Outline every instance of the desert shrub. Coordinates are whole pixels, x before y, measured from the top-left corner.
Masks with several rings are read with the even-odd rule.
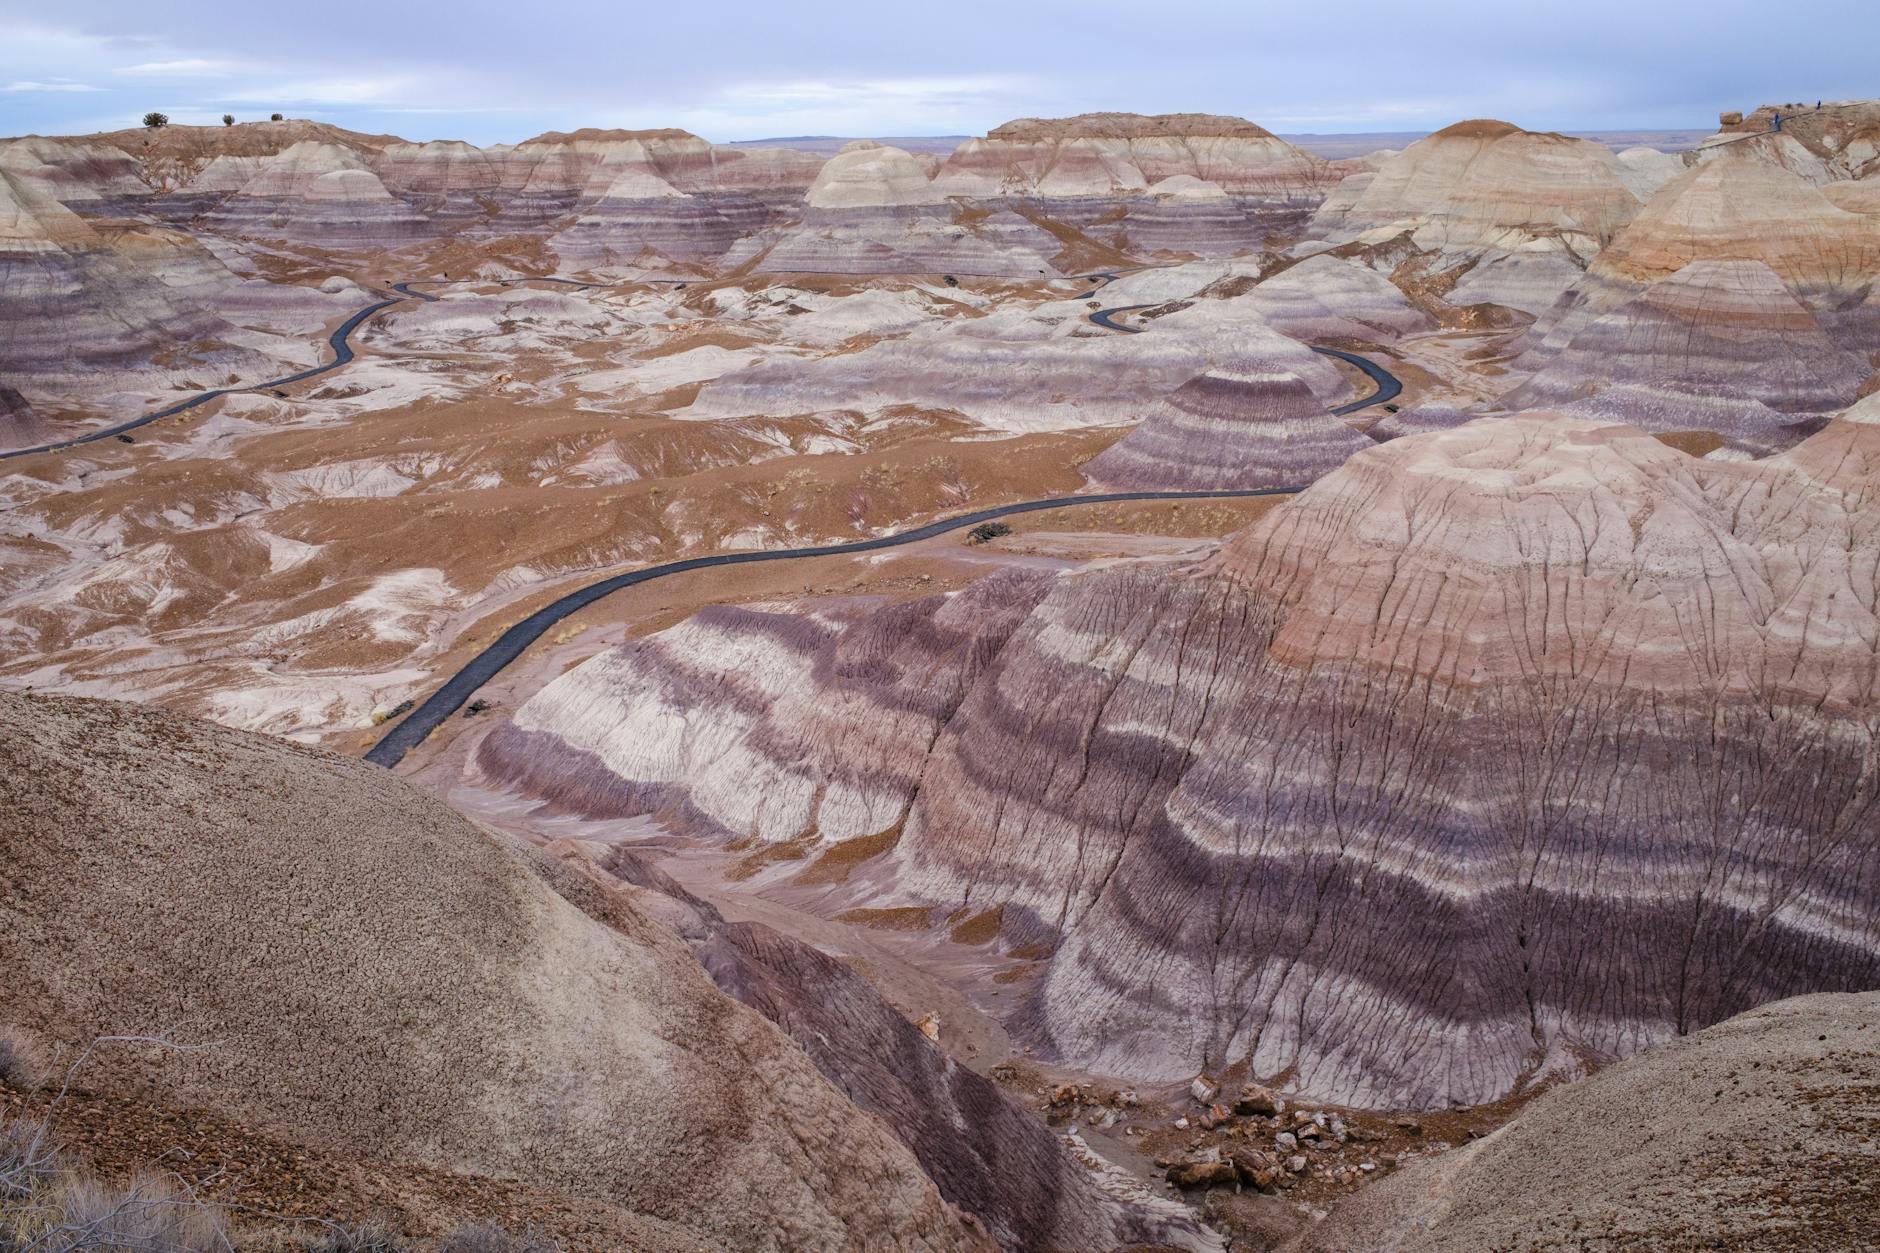
[[[222,117],[222,122],[225,127],[233,126],[235,119],[232,114],[225,113]]]
[[[56,1177],[56,1163],[47,1125],[42,1121],[15,1119],[0,1125],[0,1212],[46,1187]],[[6,1220],[0,1218],[0,1234],[9,1230]],[[4,1236],[0,1236],[0,1248],[4,1248]]]
[[[1011,529],[1008,525],[998,522],[985,522],[976,526],[968,533],[967,542],[972,545],[979,545],[999,537],[1011,534]]]
[[[284,120],[283,114],[276,112],[270,115],[270,120],[277,122]]]
[[[339,1224],[328,1225],[317,1234],[304,1237],[300,1245],[305,1253],[408,1253],[410,1246],[398,1232],[379,1222],[373,1221],[354,1226]]]
[[[18,1120],[0,1128],[0,1249],[55,1253],[227,1253],[234,1247],[219,1211],[181,1190],[172,1179],[150,1175],[137,1176],[123,1184],[110,1184],[62,1164],[51,1144],[47,1122]]]
[[[436,1253],[558,1253],[557,1246],[551,1241],[529,1230],[518,1235],[490,1221],[459,1227],[442,1238],[436,1246]]]
[[[154,129],[169,125],[169,119],[166,114],[152,110],[143,116],[142,123],[145,127]]]

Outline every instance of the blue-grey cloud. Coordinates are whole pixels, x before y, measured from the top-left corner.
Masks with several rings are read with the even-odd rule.
[[[871,134],[977,133],[1014,116],[1105,110],[1232,112],[1281,130],[1418,130],[1477,115],[1560,129],[1711,126],[1718,110],[1781,100],[1870,94],[1880,5],[1871,0],[1744,0],[1643,4],[1636,0],[1354,1],[1322,6],[1219,0],[961,0],[934,6],[886,6],[872,0],[631,4],[578,0],[550,5],[332,0],[317,7],[238,4],[155,5],[114,0],[66,0],[58,6],[0,0],[0,118],[0,133],[63,133],[133,125],[146,109],[161,109],[180,121],[284,111],[366,130],[490,142],[583,125],[683,126],[719,140],[806,133]]]

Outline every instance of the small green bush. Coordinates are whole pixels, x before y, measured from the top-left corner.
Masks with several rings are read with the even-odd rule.
[[[152,110],[143,116],[142,123],[145,127],[154,129],[169,125],[169,119],[166,114]]]
[[[231,114],[225,113],[222,117],[222,122],[225,127],[231,127],[234,123],[236,118]]]
[[[979,545],[1000,537],[1011,534],[1011,527],[999,522],[984,522],[975,527],[968,533],[967,542],[971,545]]]

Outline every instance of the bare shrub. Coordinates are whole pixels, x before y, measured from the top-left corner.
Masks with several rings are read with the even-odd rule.
[[[558,1253],[558,1245],[529,1229],[519,1235],[489,1221],[460,1227],[441,1238],[436,1247],[436,1253]]]
[[[332,1224],[316,1235],[302,1237],[301,1246],[305,1253],[408,1253],[410,1246],[401,1234],[383,1223],[373,1221],[358,1225]]]
[[[0,1125],[0,1207],[8,1206],[48,1186],[56,1176],[56,1162],[45,1122],[16,1119]],[[0,1233],[7,1230],[4,1220],[0,1220]]]
[[[62,1164],[51,1142],[48,1121],[17,1120],[0,1128],[0,1249],[36,1253],[231,1253],[234,1247],[219,1211],[194,1197],[174,1178],[141,1174],[122,1184],[110,1184]]]

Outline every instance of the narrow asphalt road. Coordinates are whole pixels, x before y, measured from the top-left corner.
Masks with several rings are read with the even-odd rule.
[[[865,552],[904,545],[1007,516],[1060,507],[1122,502],[1263,497],[1296,494],[1300,487],[1237,490],[1114,493],[1057,497],[1017,502],[936,521],[909,530],[867,540],[803,548],[758,550],[706,556],[665,563],[599,580],[556,599],[513,626],[470,661],[377,742],[366,754],[366,760],[391,768],[466,702],[479,688],[516,659],[551,626],[615,591],[672,575],[713,567]]]
[[[385,309],[403,302],[404,295],[367,306],[355,312],[329,336],[328,341],[335,354],[333,361],[281,378],[246,386],[215,389],[198,394],[186,400],[126,422],[92,431],[72,438],[31,447],[0,451],[0,461],[36,454],[62,450],[111,438],[165,418],[190,410],[222,396],[286,386],[323,374],[350,363],[356,357],[349,341],[353,332],[366,321]],[[431,299],[414,292],[406,292],[421,299]]]
[[[1340,416],[1392,400],[1402,392],[1402,382],[1380,365],[1358,354],[1328,347],[1310,346],[1312,351],[1342,360],[1360,369],[1377,385],[1377,390],[1369,396],[1332,409],[1332,413]],[[1133,334],[1142,332],[1143,328],[1124,325],[1114,321],[1113,316],[1155,306],[1148,304],[1137,304],[1096,310],[1088,315],[1089,322],[1107,329]]]
[[[396,298],[375,303],[356,311],[327,338],[335,357],[327,363],[277,379],[247,385],[209,390],[135,419],[62,440],[16,449],[0,450],[0,461],[63,450],[116,437],[159,420],[194,409],[222,396],[277,388],[297,383],[347,365],[356,357],[349,338],[360,326],[380,312],[408,298],[435,303],[439,297],[413,289],[409,281],[389,284],[390,289],[401,294]],[[546,282],[584,289],[605,288],[610,284],[548,276],[520,276],[510,279],[487,279],[483,278],[419,280],[429,285],[471,283],[500,283],[505,286],[522,282]],[[1096,274],[1077,278],[1108,281],[1117,277],[1111,274]]]
[[[389,768],[468,701],[472,694],[520,655],[552,625],[613,592],[662,577],[710,567],[865,552],[908,544],[1002,517],[1059,507],[1135,501],[1244,498],[1295,494],[1301,487],[1232,490],[1112,493],[1038,499],[999,506],[929,523],[903,532],[856,542],[802,548],[748,551],[699,557],[666,563],[602,579],[560,597],[507,630],[377,742],[365,757]],[[356,358],[349,337],[370,318],[407,299],[434,301],[438,298],[402,282],[389,285],[399,296],[358,309],[328,337],[334,360],[278,379],[243,387],[214,389],[136,419],[65,440],[0,453],[0,460],[65,449],[109,438],[199,406],[221,396],[290,385],[340,368]],[[1391,398],[1402,386],[1387,371],[1364,358],[1334,349],[1313,349],[1354,363],[1379,383],[1378,394],[1334,411],[1341,414]],[[1095,311],[1089,320],[1110,329],[1136,334],[1139,329],[1109,322],[1110,315],[1148,306],[1138,305]],[[512,281],[544,281],[584,287],[605,285],[547,277]],[[1098,274],[1078,277],[1107,284],[1115,275]]]
[[[615,591],[667,576],[710,567],[864,552],[908,544],[1002,517],[1060,507],[1116,502],[1260,497],[1297,494],[1302,486],[1240,490],[1111,493],[1048,498],[1018,502],[941,520],[902,532],[863,541],[803,548],[761,550],[706,556],[666,563],[596,581],[558,598],[513,626],[449,678],[447,682],[381,738],[366,755],[367,760],[391,768],[470,699],[477,690],[516,659],[551,626]],[[1379,385],[1374,395],[1332,410],[1340,415],[1386,401],[1401,393],[1401,383],[1384,368],[1359,355],[1335,349],[1313,347],[1315,351],[1347,361],[1362,370]],[[1144,305],[1099,310],[1089,316],[1096,324],[1132,333],[1139,329],[1111,324],[1105,317]]]
[[[332,361],[284,377],[254,384],[210,390],[129,421],[92,431],[71,438],[30,447],[0,451],[0,461],[47,452],[54,452],[115,437],[146,425],[195,408],[223,396],[285,387],[329,372],[351,363],[356,355],[349,340],[353,333],[378,313],[409,298],[434,303],[439,297],[413,289],[408,281],[388,285],[400,296],[369,305],[355,312],[327,337],[334,354]],[[608,285],[549,276],[519,276],[512,279],[416,280],[428,283],[496,283],[547,282],[582,288],[596,288]]]

